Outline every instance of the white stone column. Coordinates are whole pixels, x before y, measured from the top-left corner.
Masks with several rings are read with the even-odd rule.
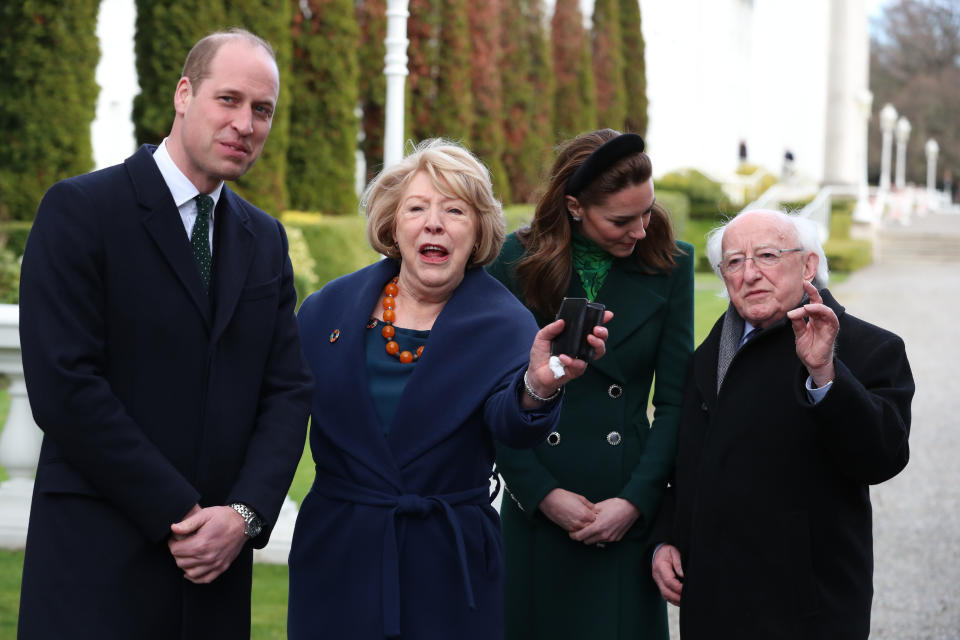
[[[408,0],[388,0],[386,13],[387,19],[387,34],[385,40],[386,53],[385,58],[386,94],[385,109],[384,156],[383,168],[386,168],[402,159],[403,151],[405,101],[405,78],[408,74],[408,60],[406,52],[409,42],[407,38]]]
[[[888,103],[883,108],[880,113],[880,120],[882,135],[881,162],[881,171],[879,185],[880,191],[884,194],[889,191],[891,184],[891,165],[893,134],[898,115],[896,110],[892,105]]]
[[[873,96],[870,91],[864,90],[857,96],[857,104],[862,138],[862,142],[859,146],[860,154],[859,160],[858,199],[853,214],[853,221],[863,223],[875,223],[875,218],[869,200],[868,171],[868,156],[869,122]]]
[[[0,304],[0,373],[9,381],[8,392],[10,402],[9,411],[0,440],[0,466],[4,467],[9,476],[8,480],[0,484],[0,548],[22,549],[25,542],[35,475],[42,439],[42,433],[33,420],[27,396],[24,380],[19,341],[19,306]]]
[[[897,150],[896,157],[896,169],[895,186],[899,189],[905,188],[906,156],[907,145],[912,127],[906,117],[902,116],[897,121],[895,133],[896,133]]]
[[[924,147],[926,156],[927,166],[927,197],[931,199],[936,196],[936,175],[937,159],[939,151],[939,146],[935,139],[928,139]]]
[[[869,57],[868,16],[865,0],[836,0],[828,4],[829,26],[826,105],[823,183],[829,185],[843,185],[852,188],[859,184],[862,167],[861,158],[866,141],[860,137],[862,129],[859,100],[861,94],[868,89]]]

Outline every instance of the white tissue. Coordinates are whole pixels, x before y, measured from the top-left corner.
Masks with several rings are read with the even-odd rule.
[[[558,356],[551,356],[549,359],[549,366],[554,375],[555,379],[561,378],[565,373],[564,367]]]

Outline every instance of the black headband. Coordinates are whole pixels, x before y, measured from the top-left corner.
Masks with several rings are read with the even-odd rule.
[[[613,138],[600,146],[592,152],[567,181],[565,189],[565,194],[574,196],[584,189],[605,171],[622,158],[632,154],[643,152],[645,146],[644,141],[640,135],[632,133],[626,133]]]

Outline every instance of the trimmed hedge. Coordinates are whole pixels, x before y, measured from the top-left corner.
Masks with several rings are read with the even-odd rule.
[[[719,183],[712,180],[702,173],[694,169],[686,169],[668,173],[656,180],[657,188],[684,193],[690,200],[690,218],[712,220],[721,215],[732,215],[734,211],[730,202]]]

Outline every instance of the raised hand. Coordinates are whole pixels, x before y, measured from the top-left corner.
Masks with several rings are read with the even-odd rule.
[[[833,358],[836,338],[839,328],[839,322],[835,312],[824,304],[818,291],[810,282],[804,281],[804,288],[810,299],[810,303],[789,311],[787,315],[792,324],[795,335],[797,355],[808,371],[815,385],[819,387],[833,380],[835,373]]]

